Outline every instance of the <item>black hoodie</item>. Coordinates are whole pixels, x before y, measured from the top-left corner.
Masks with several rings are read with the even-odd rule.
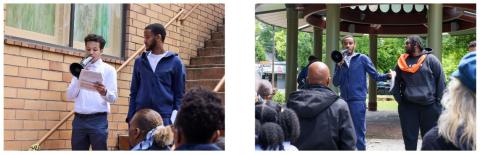
[[[291,93],[288,98],[287,107],[293,109],[297,114],[299,118],[301,131],[298,139],[293,144],[300,150],[354,150],[356,142],[355,133],[352,120],[349,111],[347,103],[343,100],[330,89],[327,87],[320,85],[310,85],[307,89],[296,91]]]

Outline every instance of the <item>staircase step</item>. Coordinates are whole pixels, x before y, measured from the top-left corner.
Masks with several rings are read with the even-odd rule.
[[[224,55],[220,56],[207,56],[195,57],[191,58],[190,63],[192,65],[198,65],[215,64],[225,64],[225,59]]]
[[[186,85],[186,90],[189,90],[195,87],[201,87],[208,90],[213,90],[218,83],[222,79],[203,79],[201,80],[187,80]],[[224,86],[222,86],[219,91],[220,92],[224,92]]]
[[[220,55],[224,55],[225,51],[225,48],[223,47],[209,47],[205,48],[199,48],[198,51],[198,56],[211,56]]]
[[[223,67],[210,67],[208,68],[187,68],[187,80],[192,80],[209,79],[220,79],[224,76],[225,68]]]
[[[222,32],[213,32],[212,35],[211,39],[224,39],[224,33]]]
[[[212,39],[214,40],[209,40],[205,42],[205,47],[224,47],[225,43],[224,39]]]

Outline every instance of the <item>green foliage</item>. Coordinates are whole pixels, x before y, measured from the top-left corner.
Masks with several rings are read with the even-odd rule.
[[[273,97],[272,96],[272,100],[280,104],[280,105],[284,105],[286,102],[285,93],[277,91]]]
[[[442,43],[442,66],[444,70],[444,71],[448,81],[449,79],[450,75],[457,69],[459,62],[464,55],[468,52],[468,46],[469,42],[475,40],[476,36],[475,34],[467,34],[469,35],[449,36],[443,36]]]
[[[258,42],[256,42],[255,45],[255,57],[257,62],[260,61],[265,61],[266,59],[266,55],[264,47]]]
[[[275,43],[276,56],[279,61],[285,61],[286,59],[286,30],[284,29],[280,29],[279,27],[280,30],[275,32],[275,37],[274,35]]]
[[[303,32],[299,32],[298,37],[298,48],[297,46],[298,52],[297,59],[299,69],[300,68],[305,67],[308,63],[308,57],[313,54],[313,38],[311,33]]]

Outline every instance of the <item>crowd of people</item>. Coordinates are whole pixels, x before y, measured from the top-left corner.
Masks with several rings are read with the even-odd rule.
[[[472,41],[468,46],[468,52],[461,60],[456,71],[451,75],[450,82],[446,85],[446,78],[440,62],[432,53],[431,49],[425,47],[423,39],[417,35],[408,36],[405,40],[405,53],[399,56],[395,69],[386,74],[379,74],[368,56],[355,52],[356,44],[353,36],[346,35],[342,40],[344,49],[341,53],[342,57],[335,65],[332,80],[328,66],[313,56],[309,56],[309,64],[299,73],[297,81],[299,90],[289,93],[286,104],[282,105],[271,100],[275,92],[268,80],[257,79],[257,99],[255,109],[255,139],[256,150],[366,150],[366,118],[367,74],[376,81],[395,80],[391,93],[398,104],[398,111],[405,150],[417,150],[417,144],[419,131],[423,140],[421,146],[421,150],[476,150],[476,144],[475,124],[476,116],[476,42]],[[340,88],[340,95],[329,88],[330,83]],[[285,112],[290,113],[288,119],[282,117]],[[281,122],[295,122],[288,126]]]

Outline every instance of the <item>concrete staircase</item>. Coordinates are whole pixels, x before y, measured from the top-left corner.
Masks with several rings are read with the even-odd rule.
[[[186,66],[187,70],[187,74],[186,91],[187,91],[195,87],[202,87],[208,90],[213,90],[219,81],[221,80],[225,73],[225,52],[224,27],[222,24],[221,26],[217,26],[217,30],[211,34],[211,39],[205,42],[205,47],[198,49],[198,56],[190,58],[190,65]],[[223,85],[217,94],[221,99],[224,104],[224,87]]]

